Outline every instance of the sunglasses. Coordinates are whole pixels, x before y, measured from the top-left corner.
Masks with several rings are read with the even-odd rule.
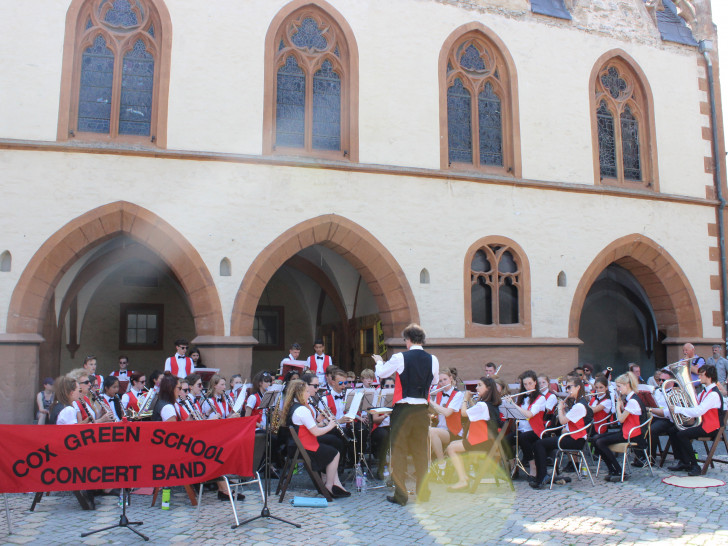
[[[182,388],[181,390],[184,392],[190,392],[190,389],[188,388]]]
[[[565,388],[566,390],[570,390],[574,387],[571,385],[566,385]]]
[[[339,381],[338,384],[340,386],[348,383],[348,381]]]
[[[310,384],[309,386],[317,388],[321,385],[318,383],[314,384]]]
[[[90,384],[90,381],[88,380],[79,382],[81,384]]]

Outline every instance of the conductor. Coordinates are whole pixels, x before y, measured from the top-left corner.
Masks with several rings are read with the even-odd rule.
[[[411,324],[405,328],[403,335],[407,350],[393,355],[389,361],[378,360],[375,371],[380,380],[391,376],[395,377],[394,408],[391,416],[392,476],[395,487],[394,496],[387,496],[387,501],[404,506],[408,501],[408,494],[405,482],[408,453],[412,456],[415,469],[417,495],[419,500],[428,501],[431,493],[422,482],[427,472],[428,450],[427,442],[429,422],[428,409],[428,398],[430,387],[437,382],[439,375],[439,363],[436,357],[424,351],[425,332],[418,324]]]

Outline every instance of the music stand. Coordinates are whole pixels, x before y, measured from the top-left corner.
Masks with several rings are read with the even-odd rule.
[[[266,465],[264,474],[265,486],[264,505],[260,514],[231,527],[233,529],[259,519],[263,518],[276,520],[296,527],[301,529],[302,525],[271,514],[268,504],[268,499],[270,490],[271,474],[270,476],[272,442],[271,437],[270,409],[275,407],[279,400],[283,390],[272,390],[276,387],[272,386],[263,396],[259,407],[265,411],[266,421],[266,431],[265,456]]]
[[[368,412],[373,406],[373,400],[376,393],[375,389],[365,389],[357,391],[351,391],[347,396],[345,407],[345,416],[349,417],[353,420],[360,416],[362,411]],[[372,473],[370,468],[364,457],[363,450],[364,445],[363,438],[363,433],[364,423],[360,418],[359,431],[359,448],[357,451],[357,444],[356,431],[352,429],[353,435],[355,460],[354,463],[354,468],[363,463],[369,472],[370,477]]]
[[[138,535],[145,541],[149,541],[149,537],[148,537],[132,527],[130,525],[142,525],[144,522],[130,522],[126,515],[126,507],[128,503],[130,493],[128,489],[123,488],[121,489],[122,499],[122,513],[118,524],[113,525],[81,534],[81,537],[85,537],[97,533],[116,528],[126,528]]]
[[[511,477],[515,476],[516,471],[519,467],[528,477],[529,474],[519,457],[519,434],[517,422],[519,420],[527,420],[526,416],[520,408],[516,404],[509,400],[505,400],[498,408],[505,418],[509,419],[513,419],[516,421],[515,432],[516,442],[514,454],[515,464]]]

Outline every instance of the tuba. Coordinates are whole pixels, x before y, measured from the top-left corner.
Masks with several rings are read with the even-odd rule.
[[[698,407],[697,398],[690,374],[689,367],[685,362],[691,359],[683,359],[665,367],[675,375],[675,379],[671,379],[664,381],[661,388],[674,423],[678,429],[683,430],[701,425],[702,421],[702,417],[692,418],[679,414],[674,411],[674,407]],[[678,388],[674,388],[669,393],[666,385],[676,383]]]

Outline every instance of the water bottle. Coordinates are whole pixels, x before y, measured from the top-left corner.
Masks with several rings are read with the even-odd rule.
[[[363,477],[361,467],[358,463],[355,468],[355,483],[357,492],[361,492],[362,490],[362,485]]]
[[[368,487],[367,479],[367,475],[364,471],[363,474],[361,481],[361,493],[366,494]]]
[[[385,464],[383,473],[383,477],[385,480],[385,482],[388,477],[389,479],[390,473],[388,465]]]
[[[161,506],[162,510],[169,510],[170,506],[171,490],[167,488],[166,488],[162,490],[162,501]]]
[[[117,506],[121,508],[124,504],[124,498],[123,491],[122,491],[119,496],[118,503],[117,501]]]

